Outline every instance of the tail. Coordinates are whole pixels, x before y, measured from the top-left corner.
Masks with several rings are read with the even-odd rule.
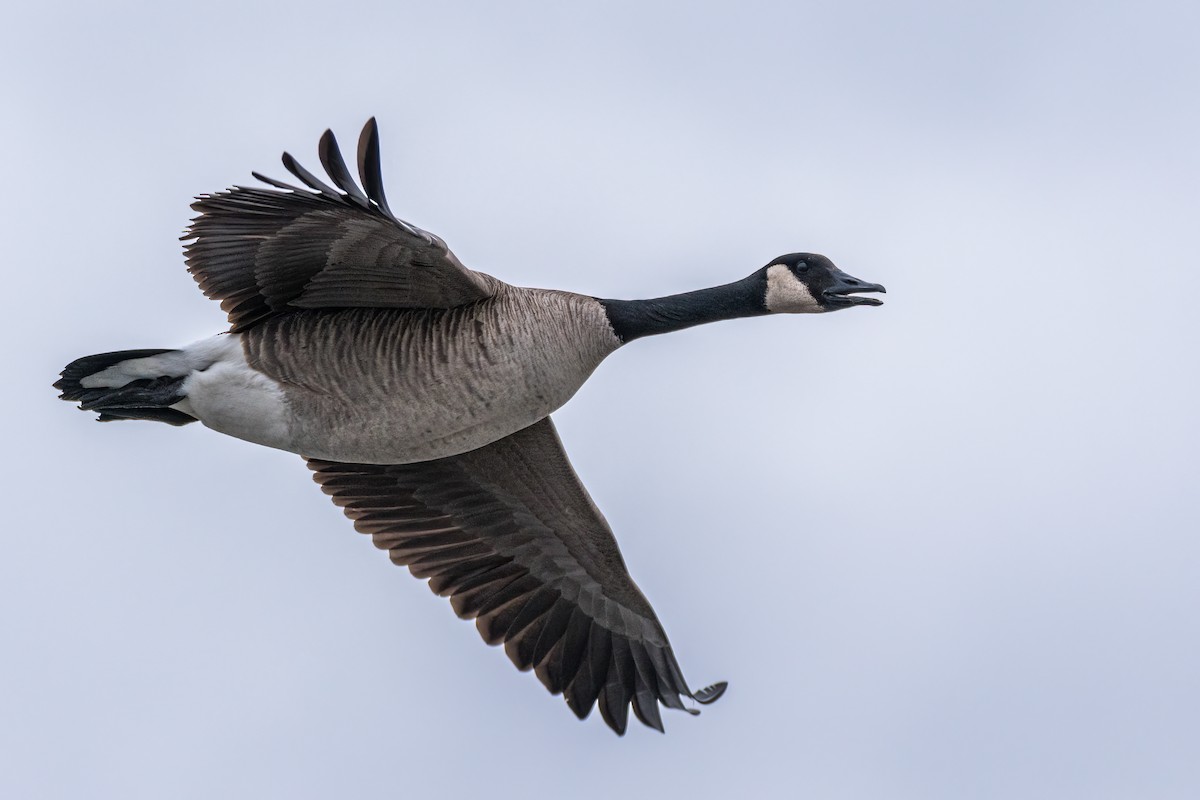
[[[143,349],[98,354],[77,359],[65,367],[54,387],[61,391],[60,399],[80,403],[80,410],[99,412],[98,421],[137,419],[152,420],[179,426],[196,421],[191,415],[170,407],[186,398],[182,386],[186,376],[169,374],[172,358],[179,351],[163,349]]]

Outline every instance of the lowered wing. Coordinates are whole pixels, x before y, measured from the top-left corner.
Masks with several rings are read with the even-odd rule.
[[[626,569],[611,530],[571,467],[549,417],[479,450],[432,461],[401,465],[362,465],[309,460],[316,481],[375,544],[450,601],[459,617],[474,619],[486,643],[502,644],[519,670],[532,669],[551,693],[562,693],[573,712],[582,719],[597,704],[606,723],[619,734],[625,733],[629,706],[644,724],[662,731],[659,705],[684,710],[683,697],[706,703],[716,700],[726,688],[724,682],[693,693],[684,679],[661,624]]]

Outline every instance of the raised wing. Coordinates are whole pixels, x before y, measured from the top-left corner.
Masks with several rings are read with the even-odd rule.
[[[235,331],[243,330],[268,317],[297,308],[383,307],[388,308],[449,308],[491,296],[494,279],[467,269],[438,237],[401,220],[390,211],[383,191],[376,120],[371,118],[361,133],[358,150],[358,169],[365,192],[355,182],[340,153],[334,134],[327,130],[320,140],[319,157],[334,186],[328,186],[284,152],[283,165],[308,188],[297,187],[254,173],[255,177],[275,188],[241,187],[199,197],[192,207],[198,213],[183,237],[188,268],[206,295],[221,302]]]
[[[478,450],[433,461],[402,465],[361,465],[309,460],[315,479],[364,533],[371,534],[376,545],[442,596],[448,596],[458,616],[473,619],[487,644],[503,643],[508,656],[521,671],[532,668],[551,693],[563,694],[569,707],[582,720],[596,703],[606,723],[619,734],[625,733],[629,704],[643,724],[663,731],[658,704],[695,713],[682,705],[682,696],[707,704],[724,693],[724,682],[692,693],[683,677],[662,626],[627,571],[611,530],[570,465],[549,417],[532,426]]]

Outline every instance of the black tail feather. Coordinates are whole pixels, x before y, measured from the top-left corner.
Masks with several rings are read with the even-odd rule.
[[[60,379],[53,384],[54,388],[59,389],[61,393],[60,398],[67,401],[81,401],[88,393],[111,391],[103,389],[85,389],[81,383],[82,379],[124,361],[164,354],[173,351],[169,349],[142,349],[134,350],[109,352],[82,357],[70,363],[62,370]]]
[[[166,408],[123,408],[121,409],[101,409],[97,421],[104,422],[130,420],[145,420],[158,421],[177,426],[185,425],[197,420],[186,413],[174,409]]]
[[[188,414],[168,407],[183,399],[182,385],[185,378],[168,376],[152,379],[134,380],[120,387],[103,387],[87,388],[82,385],[82,380],[87,377],[124,361],[169,353],[171,349],[141,349],[97,354],[77,359],[64,368],[59,379],[52,385],[61,392],[60,399],[79,403],[82,410],[99,412],[98,421],[137,419],[159,421],[178,426],[197,421]]]

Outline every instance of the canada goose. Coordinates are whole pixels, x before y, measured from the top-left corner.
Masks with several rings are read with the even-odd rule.
[[[684,679],[661,624],[628,573],[611,530],[569,464],[549,415],[568,400],[608,354],[638,338],[723,319],[778,313],[818,313],[881,302],[858,294],[885,290],[848,276],[820,254],[782,255],[741,281],[647,301],[602,299],[561,291],[514,287],[464,266],[439,238],[395,217],[388,207],[381,179],[377,126],[372,118],[359,136],[357,186],[329,130],[320,139],[319,155],[333,187],[284,154],[282,163],[307,189],[253,174],[272,188],[238,187],[198,198],[185,246],[188,269],[207,296],[220,301],[232,325],[228,333],[178,349],[135,350],[87,356],[68,364],[55,384],[63,398],[108,420],[147,419],[182,425],[198,420],[221,433],[305,456],[317,483],[373,542],[450,602],[460,618],[474,618],[486,643],[503,644],[514,665],[535,674],[582,719],[597,705],[607,725],[623,735],[630,705],[642,723],[663,731],[658,704],[695,713],[680,698],[709,704],[723,694],[724,682],[693,692]]]

